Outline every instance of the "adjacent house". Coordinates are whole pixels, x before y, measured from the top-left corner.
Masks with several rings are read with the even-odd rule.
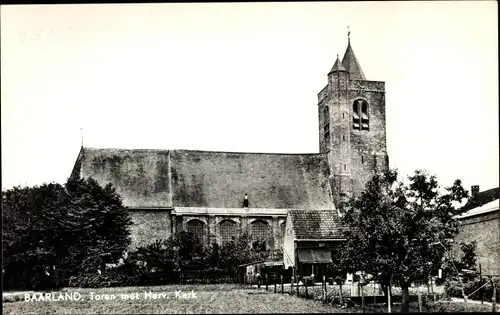
[[[468,243],[475,241],[478,267],[483,275],[500,275],[500,223],[499,196],[500,188],[495,188],[480,192],[478,186],[472,186],[472,196],[463,208],[468,211],[457,217],[460,222],[460,231],[456,238],[455,243],[465,242]]]
[[[314,276],[318,281],[322,276],[327,274],[327,266],[339,257],[339,251],[342,245],[346,240],[343,236],[343,232],[347,228],[341,225],[341,218],[339,212],[320,210],[289,210],[286,223],[283,250],[284,268],[287,269],[293,268],[297,276]]]

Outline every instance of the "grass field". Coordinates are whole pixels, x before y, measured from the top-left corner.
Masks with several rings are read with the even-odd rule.
[[[4,294],[3,301],[4,314],[150,314],[207,313],[211,314],[219,313],[360,313],[364,310],[359,305],[344,309],[301,297],[278,293],[274,294],[274,287],[269,287],[269,291],[229,284],[218,285],[181,285],[142,287],[108,288],[93,289],[69,288],[56,293],[80,293],[81,299],[77,301],[64,300],[60,301],[25,301],[24,294]],[[437,303],[429,303],[423,307],[423,312],[464,312],[466,306],[462,303],[441,301]],[[378,305],[366,305],[364,312],[368,313],[387,312],[387,307],[383,302]],[[491,312],[491,305],[469,304],[469,312]],[[411,302],[410,312],[418,312],[418,304]],[[392,307],[392,312],[400,312],[400,305],[396,304]],[[330,294],[335,294],[331,286]],[[152,298],[156,294],[156,299]]]
[[[82,298],[78,301],[37,301],[29,302],[24,300],[24,296],[20,296],[17,301],[3,304],[4,314],[144,314],[209,313],[317,313],[340,312],[341,310],[311,300],[307,300],[285,294],[276,294],[262,290],[246,288],[235,285],[174,285],[170,286],[112,288],[88,289],[66,289],[62,292],[79,292]],[[149,291],[159,294],[164,292],[167,296],[154,299],[145,298],[144,293]],[[185,292],[194,292],[195,297],[187,297],[183,298],[181,294],[175,295],[178,290]],[[125,294],[135,296],[137,292],[137,299],[122,299],[120,295]],[[96,300],[96,297],[104,294],[109,298],[116,297],[111,300]]]

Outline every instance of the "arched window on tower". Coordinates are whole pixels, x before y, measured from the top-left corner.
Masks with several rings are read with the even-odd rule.
[[[269,224],[266,222],[262,220],[256,220],[252,222],[251,227],[252,232],[253,244],[254,249],[262,251],[265,251],[267,247],[267,239],[269,235]]]
[[[204,224],[202,221],[195,219],[191,220],[187,223],[187,228],[188,232],[192,234],[198,242],[203,242],[204,238]]]
[[[368,107],[368,103],[364,100],[355,100],[353,104],[353,129],[360,130],[369,130],[369,122]]]
[[[220,223],[220,227],[221,245],[223,246],[230,242],[235,238],[236,238],[236,223],[230,220],[225,220]]]
[[[361,121],[362,123],[361,128],[362,126],[362,130],[369,130],[369,122],[368,109],[368,105],[366,101],[363,101],[362,104],[361,113],[362,121]]]
[[[325,106],[323,112],[323,118],[324,125],[323,123],[324,137],[325,141],[329,142],[328,141],[330,136],[330,122],[329,107],[327,106]]]
[[[360,130],[360,117],[359,113],[360,105],[358,100],[355,100],[353,104],[353,128],[356,129]]]

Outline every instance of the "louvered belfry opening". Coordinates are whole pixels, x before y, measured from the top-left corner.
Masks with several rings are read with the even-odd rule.
[[[353,129],[358,130],[364,130],[368,131],[369,129],[369,124],[368,103],[364,100],[355,100],[353,104]]]

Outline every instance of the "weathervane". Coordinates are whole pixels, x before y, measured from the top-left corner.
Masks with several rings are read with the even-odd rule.
[[[81,128],[81,146],[83,149],[83,128]]]
[[[347,26],[348,32],[348,43],[350,43],[350,32],[351,34],[350,30],[350,26],[349,25]]]

